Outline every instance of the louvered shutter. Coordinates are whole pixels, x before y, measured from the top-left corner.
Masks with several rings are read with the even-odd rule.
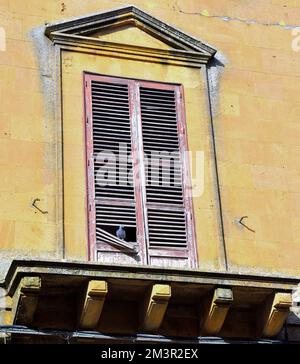
[[[107,77],[86,75],[85,79],[86,95],[87,150],[89,195],[89,220],[90,254],[91,258],[102,262],[121,263],[143,263],[144,234],[142,216],[138,216],[141,206],[138,210],[139,202],[139,192],[135,189],[134,178],[136,174],[136,165],[134,170],[133,156],[136,149],[136,135],[134,134],[133,115],[132,82],[126,80]],[[115,233],[121,225],[127,235],[124,240],[118,238]]]
[[[181,86],[85,74],[87,165],[90,253],[91,259],[103,262],[124,263],[137,263],[164,266],[192,268],[196,266],[196,254],[191,197],[187,196],[187,187],[189,179],[188,166],[185,153],[187,149],[182,90]],[[128,153],[131,157],[125,164],[111,156],[119,156],[120,146],[126,145]],[[122,240],[116,236],[116,231],[121,224],[125,227],[126,239]],[[124,181],[124,170],[132,170],[131,181]]]
[[[182,88],[179,86],[148,83],[141,82],[139,87],[142,132],[142,140],[144,152],[147,157],[148,165],[145,169],[147,181],[145,188],[146,201],[147,235],[149,263],[153,265],[180,267],[195,267],[195,255],[194,236],[191,201],[186,192],[189,177],[186,150],[187,152],[185,129]]]

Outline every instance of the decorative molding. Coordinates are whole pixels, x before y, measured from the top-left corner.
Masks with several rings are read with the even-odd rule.
[[[151,58],[151,53],[155,54],[161,58],[172,57],[176,59],[188,58],[201,63],[207,63],[215,54],[216,50],[200,41],[146,13],[134,6],[127,6],[118,9],[83,17],[68,21],[61,22],[46,26],[45,33],[55,44],[74,46],[94,47],[107,50],[114,48],[118,51],[129,53],[137,52]],[[116,29],[118,27],[125,25],[133,25],[170,46],[171,50],[166,50],[115,43],[102,41],[98,38],[92,36],[102,30]]]
[[[109,42],[105,42],[95,38],[93,38],[56,33],[53,36],[53,44],[59,46],[63,49],[72,50],[76,47],[76,52],[98,54],[102,56],[115,57],[120,58],[133,59],[141,61],[149,61],[158,63],[162,63],[195,67],[199,68],[203,64],[207,62],[207,56],[193,51],[185,51],[173,49],[168,50],[145,47]]]
[[[13,297],[12,304],[12,319],[14,324],[25,325],[29,325],[32,323],[34,316],[38,303],[39,294],[41,289],[41,278],[36,276],[27,276],[22,278],[15,293]]]
[[[140,309],[141,325],[141,329],[146,332],[154,332],[158,330],[162,323],[165,315],[166,310],[168,306],[169,300],[171,296],[171,285],[154,284],[149,292],[145,297],[145,299]]]
[[[219,285],[221,280],[223,288],[240,287],[247,287],[247,289],[262,288],[267,289],[271,291],[275,289],[282,292],[291,293],[300,281],[300,277],[295,277],[267,275],[260,275],[243,274],[235,272],[227,272],[205,271],[148,266],[128,265],[121,266],[117,265],[89,262],[46,260],[24,259],[15,259],[11,263],[2,286],[6,288],[10,297],[15,291],[20,278],[25,275],[29,275],[33,273],[37,275],[54,274],[59,274],[63,276],[83,277],[94,279],[93,277],[103,278],[138,279],[145,281],[178,282],[193,284],[204,284]]]
[[[233,302],[233,291],[229,288],[216,288],[213,293],[208,296],[204,303],[202,312],[200,313],[201,317],[200,324],[200,329],[201,335],[217,335],[221,329],[225,320],[230,307]]]
[[[108,290],[107,282],[98,280],[92,280],[88,283],[85,294],[83,298],[83,303],[79,310],[80,317],[79,318],[79,327],[82,329],[94,329],[97,325],[101,315],[105,300]]]

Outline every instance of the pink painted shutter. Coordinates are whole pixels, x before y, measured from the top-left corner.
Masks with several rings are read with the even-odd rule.
[[[90,259],[105,263],[128,264],[146,264],[171,267],[193,268],[197,267],[197,258],[191,196],[187,194],[190,176],[188,162],[185,152],[187,148],[186,130],[182,87],[177,85],[163,84],[96,75],[85,74],[85,99],[87,159],[88,207],[89,243]],[[172,154],[172,160],[177,165],[171,169],[171,183],[167,185],[162,183],[162,178],[166,176],[164,170],[158,173],[159,179],[153,185],[152,164],[146,171],[144,154],[149,158],[162,151]],[[121,165],[119,160],[107,163],[98,160],[99,154],[118,155],[121,143],[126,144],[131,160]],[[116,161],[116,181],[109,180],[110,185],[100,185],[105,179],[99,173],[105,164],[109,172],[115,168]],[[131,184],[121,183],[118,178],[125,167],[133,170]],[[125,240],[121,240],[116,237],[116,229],[123,224],[127,235]]]
[[[186,155],[187,145],[185,117],[183,99],[183,90],[181,86],[146,82],[139,82],[140,114],[142,129],[142,137],[143,149],[148,161],[151,155],[151,166],[144,167],[146,175],[145,198],[144,210],[145,210],[147,239],[148,261],[150,265],[187,268],[195,268],[197,264],[197,257],[191,195],[187,194],[190,180],[188,160]],[[159,155],[163,150],[165,155],[172,155],[171,159],[165,161],[171,168],[159,168]]]
[[[137,164],[135,160],[137,139],[133,116],[134,104],[133,82],[129,80],[102,76],[98,76],[86,74],[85,80],[87,160],[88,202],[88,220],[90,245],[90,259],[105,263],[130,264],[139,264],[144,263],[145,252],[144,231],[139,187],[135,187],[134,181],[138,176]],[[118,157],[121,145],[124,150],[126,144],[129,160],[123,163]],[[123,225],[126,232],[126,239],[122,240],[116,237],[116,231],[119,225]],[[124,169],[133,170],[132,176],[133,181],[124,181],[125,174]],[[103,174],[103,166],[108,170],[107,174]],[[112,156],[118,156],[114,161]],[[104,159],[107,153],[108,159]],[[105,182],[109,182],[106,186]]]

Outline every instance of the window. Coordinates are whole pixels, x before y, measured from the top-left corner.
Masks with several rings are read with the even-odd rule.
[[[153,265],[192,268],[197,266],[197,259],[192,202],[190,194],[190,186],[183,93],[182,85],[160,83],[104,76],[84,73],[85,94],[88,202],[88,214],[90,258],[101,262],[146,264]]]

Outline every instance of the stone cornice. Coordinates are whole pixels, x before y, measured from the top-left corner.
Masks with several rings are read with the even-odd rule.
[[[164,51],[169,54],[171,51],[173,57],[184,57],[197,59],[201,63],[207,63],[215,54],[216,50],[209,46],[172,26],[161,21],[133,6],[128,6],[109,11],[58,23],[46,26],[45,33],[53,42],[66,43],[70,44],[71,40],[74,44],[88,45],[92,44],[100,49],[113,45],[108,42],[104,42],[92,35],[104,29],[106,30],[112,29],[125,24],[132,24],[143,30],[171,47],[170,51],[155,49],[156,53],[164,56]],[[115,44],[115,46],[123,49],[123,51],[141,48],[141,52],[152,48]]]
[[[173,282],[195,284],[204,284],[228,286],[260,288],[265,289],[275,289],[290,292],[296,287],[300,279],[299,277],[284,277],[264,275],[241,274],[232,272],[213,272],[164,268],[144,266],[109,265],[92,262],[72,262],[41,260],[13,260],[4,281],[1,285],[13,293],[21,277],[27,274],[36,275],[48,274],[53,275],[87,277],[93,279],[115,278],[118,279],[131,279],[157,281],[166,283]]]

